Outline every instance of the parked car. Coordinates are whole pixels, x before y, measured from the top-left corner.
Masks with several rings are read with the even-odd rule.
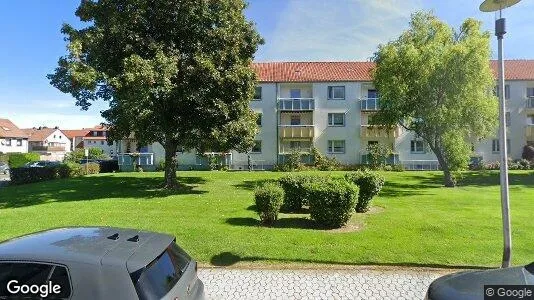
[[[466,271],[447,275],[439,278],[432,282],[427,291],[426,299],[433,300],[440,300],[451,299],[460,300],[485,299],[485,295],[492,297],[497,296],[499,292],[506,292],[506,290],[498,290],[498,288],[490,287],[483,288],[486,285],[502,286],[507,285],[530,285],[534,284],[534,263],[525,266],[479,271]]]
[[[9,165],[7,163],[1,162],[0,163],[0,174],[9,174]]]
[[[101,160],[93,159],[82,159],[78,161],[79,164],[94,163],[99,163],[100,161]]]
[[[24,165],[24,167],[49,167],[56,166],[60,165],[60,162],[54,161],[36,161],[34,162],[29,162]]]
[[[55,229],[31,234],[0,243],[0,299],[15,297],[29,296],[33,299],[51,297],[56,299],[204,299],[204,285],[197,276],[197,263],[175,243],[175,238],[170,235],[138,230],[107,227],[76,227]],[[21,295],[25,287],[34,285],[46,290],[47,296],[39,295]]]

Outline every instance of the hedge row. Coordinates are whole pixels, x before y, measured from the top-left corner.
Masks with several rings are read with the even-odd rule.
[[[99,164],[95,163],[90,163],[86,166],[75,163],[66,163],[57,166],[47,167],[20,167],[11,169],[10,174],[11,184],[15,184],[15,185],[31,183],[56,179],[61,178],[69,178],[76,177],[88,174],[98,174],[100,169]]]
[[[29,152],[31,153],[12,153],[6,154],[7,156],[7,161],[11,169],[12,168],[18,168],[24,166],[26,163],[30,162],[39,161],[40,157],[41,156],[37,153],[33,153]]]

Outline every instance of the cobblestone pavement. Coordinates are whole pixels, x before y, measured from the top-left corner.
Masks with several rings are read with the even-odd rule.
[[[429,284],[435,279],[451,271],[417,271],[411,270],[407,271],[391,270],[384,271],[359,269],[355,270],[283,270],[254,269],[203,268],[199,270],[199,277],[203,281],[208,299],[370,299],[423,299]]]

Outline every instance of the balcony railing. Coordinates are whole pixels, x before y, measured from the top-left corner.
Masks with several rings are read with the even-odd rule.
[[[529,124],[528,126],[527,124],[526,130],[526,134],[527,138],[534,139],[534,124]]]
[[[279,125],[279,137],[282,138],[313,138],[314,136],[314,125]]]
[[[362,98],[360,101],[360,107],[361,111],[376,111],[380,109],[379,104],[379,98]]]
[[[31,149],[33,151],[38,151],[55,152],[59,152],[66,151],[64,146],[32,146]]]
[[[436,160],[406,160],[401,162],[402,165],[405,170],[426,171],[438,170],[440,169],[439,162]]]
[[[361,125],[360,132],[360,136],[363,138],[394,138],[398,137],[399,133],[399,131],[398,127],[396,128],[391,129],[384,126],[374,125]]]
[[[387,165],[395,165],[400,164],[399,154],[393,153],[388,156],[384,162]],[[372,159],[369,155],[368,153],[362,153],[361,156],[361,164],[370,164]]]
[[[136,164],[140,166],[150,166],[154,164],[154,154],[152,153],[120,153],[116,156],[118,156],[118,164],[119,166],[124,165],[132,165],[134,159],[136,160]]]
[[[534,109],[534,98],[529,98],[531,97],[527,98],[526,107],[526,108],[533,109]]]
[[[310,111],[314,110],[315,107],[314,98],[278,98],[278,106],[279,110],[286,111]]]

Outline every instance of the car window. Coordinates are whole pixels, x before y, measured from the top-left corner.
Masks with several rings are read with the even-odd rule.
[[[50,281],[54,285],[60,285],[60,294],[49,294],[45,299],[67,299],[70,297],[71,291],[67,268],[65,267],[39,263],[22,263],[11,262],[7,263],[0,263],[0,299],[10,299],[14,296],[8,289],[8,282],[15,280],[18,282],[11,284],[9,288],[13,291],[24,285],[30,286],[35,285],[40,286],[45,285]],[[43,299],[39,294],[30,294],[21,295],[26,299]]]
[[[137,280],[135,278],[137,275],[132,274],[132,278],[134,282],[136,290],[140,299],[144,300],[153,299],[159,299],[168,293],[179,280],[186,269],[191,259],[189,255],[174,243],[173,243],[158,257],[142,270]]]

